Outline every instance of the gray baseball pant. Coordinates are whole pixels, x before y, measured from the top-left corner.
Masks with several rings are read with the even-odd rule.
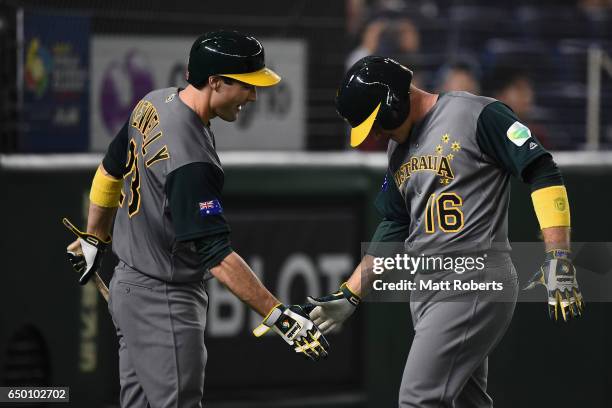
[[[116,328],[119,345],[120,403],[122,408],[166,408],[201,407],[204,387],[204,373],[207,357],[204,336],[208,299],[203,282],[170,283],[154,279],[132,269],[121,261],[116,268],[110,284],[109,310]]]
[[[415,336],[406,363],[399,394],[399,408],[491,408],[493,404],[491,397],[486,393],[487,382],[488,356],[504,335],[513,315],[518,291],[517,275],[509,254],[498,254],[488,255],[485,269],[481,272],[458,275],[454,272],[423,275],[417,275],[416,281],[421,279],[474,281],[485,282],[495,280],[504,284],[504,290],[500,292],[470,290],[455,292],[415,291],[411,293],[411,312],[415,330]]]

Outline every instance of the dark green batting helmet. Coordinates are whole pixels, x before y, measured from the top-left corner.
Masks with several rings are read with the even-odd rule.
[[[337,94],[336,101],[337,112],[346,120],[351,127],[351,146],[356,147],[363,142],[368,135],[375,121],[384,129],[390,130],[399,127],[408,117],[410,110],[410,87],[413,75],[412,71],[390,58],[379,56],[367,56],[356,62],[345,75]]]
[[[205,85],[211,75],[217,75],[232,78],[251,85],[263,87],[275,85],[281,80],[280,76],[265,66],[264,55],[264,49],[261,43],[254,37],[235,31],[220,30],[206,33],[197,38],[191,48],[188,65],[187,82],[198,88]]]

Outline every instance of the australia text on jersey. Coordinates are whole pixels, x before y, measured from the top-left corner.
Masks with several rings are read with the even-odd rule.
[[[394,174],[395,181],[398,188],[415,172],[428,170],[436,173],[440,178],[441,184],[447,184],[454,179],[454,173],[452,169],[451,162],[454,158],[453,152],[443,156],[444,146],[449,145],[450,137],[449,133],[445,133],[441,138],[442,143],[435,148],[436,155],[429,155],[411,156],[407,162],[401,165],[399,169]],[[457,152],[461,149],[460,143],[455,141],[450,145],[452,151]]]

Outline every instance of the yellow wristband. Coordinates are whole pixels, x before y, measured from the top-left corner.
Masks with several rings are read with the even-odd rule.
[[[90,201],[98,206],[110,208],[118,207],[120,194],[121,194],[122,180],[118,180],[106,175],[98,168],[93,180],[90,192]]]
[[[535,191],[531,194],[534,207],[541,229],[552,227],[563,226],[570,227],[570,212],[567,192],[565,186],[560,185],[543,188]]]

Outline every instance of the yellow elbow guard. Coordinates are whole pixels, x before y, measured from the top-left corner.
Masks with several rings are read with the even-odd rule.
[[[543,188],[535,191],[531,194],[534,207],[541,229],[552,227],[565,226],[570,227],[570,212],[567,192],[565,186],[560,185]]]
[[[118,207],[120,194],[121,194],[122,180],[118,180],[106,175],[98,168],[93,180],[89,197],[91,202],[101,207],[106,207],[111,208]]]

